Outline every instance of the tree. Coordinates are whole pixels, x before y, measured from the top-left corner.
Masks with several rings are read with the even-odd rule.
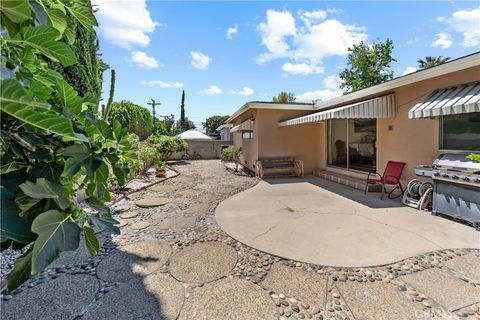
[[[156,135],[152,135],[148,140],[156,149],[160,160],[165,161],[169,160],[172,155],[177,152],[182,152],[188,150],[188,145],[186,141],[179,137],[161,136]]]
[[[102,231],[119,233],[118,222],[113,219],[109,207],[104,204],[110,200],[109,182],[113,179],[123,186],[128,170],[122,163],[122,158],[130,148],[126,129],[117,121],[108,122],[100,116],[97,109],[98,99],[88,90],[78,91],[74,88],[83,88],[82,78],[76,78],[75,86],[64,79],[61,73],[52,69],[52,62],[58,62],[64,69],[82,63],[70,45],[76,42],[72,21],[79,23],[93,35],[86,40],[93,41],[94,29],[97,23],[89,0],[70,0],[20,1],[2,1],[0,6],[2,31],[2,79],[0,83],[0,118],[1,122],[0,149],[0,219],[0,250],[28,248],[16,261],[14,268],[7,277],[8,291],[17,288],[31,276],[40,273],[64,251],[77,250],[83,235],[83,243],[92,257],[99,251],[100,245],[95,233]],[[87,211],[78,205],[76,195],[80,191],[85,192]],[[95,71],[90,77],[99,76]]]
[[[113,102],[111,105],[111,109],[108,118],[109,121],[119,121],[123,127],[127,128],[129,133],[134,133],[139,136],[142,141],[152,134],[153,128],[153,120],[149,110],[145,108],[128,101],[124,100],[120,102]]]
[[[417,60],[419,68],[422,69],[426,69],[443,64],[447,62],[451,59],[450,57],[436,56],[437,57],[432,56],[428,56],[424,58],[426,59],[421,59]]]
[[[185,92],[183,89],[182,94],[181,101],[180,120],[180,124],[178,127],[183,131],[181,132],[188,130],[188,119],[186,119],[185,114]]]
[[[206,131],[207,136],[208,135],[218,135],[218,133],[216,130],[219,126],[225,123],[230,116],[226,115],[223,116],[219,115],[215,115],[206,119],[202,124]]]
[[[278,94],[278,95],[273,97],[272,100],[273,102],[278,103],[294,103],[296,99],[295,95],[292,93],[288,93],[283,91]]]
[[[196,129],[196,127],[194,123],[187,118],[189,117],[185,117],[183,124],[179,119],[176,123],[173,130],[173,134],[176,135],[188,130],[192,129]]]
[[[392,56],[393,44],[392,40],[387,39],[385,43],[379,42],[373,42],[371,45],[363,41],[348,49],[349,54],[347,60],[348,67],[339,74],[342,81],[340,88],[345,90],[345,93],[353,92],[376,85],[389,80],[393,79],[393,72],[390,68],[390,63],[395,60]]]

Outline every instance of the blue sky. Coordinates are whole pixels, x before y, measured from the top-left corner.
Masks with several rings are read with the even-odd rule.
[[[392,39],[395,46],[393,56],[399,61],[391,65],[396,77],[415,70],[418,59],[430,55],[441,55],[456,58],[480,50],[480,8],[478,2],[254,2],[174,2],[131,0],[93,0],[99,10],[95,13],[100,24],[98,28],[102,57],[116,72],[115,100],[128,100],[143,106],[152,98],[162,103],[156,114],[163,115],[173,114],[178,118],[182,89],[186,92],[186,115],[200,127],[203,119],[216,114],[231,114],[245,102],[253,100],[269,100],[280,91],[294,92],[301,101],[324,100],[340,95],[338,75],[346,65],[347,48],[356,42]],[[109,71],[104,76],[104,99],[108,96],[109,76]]]

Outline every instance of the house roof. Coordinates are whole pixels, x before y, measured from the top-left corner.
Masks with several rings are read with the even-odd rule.
[[[212,138],[194,129],[190,129],[192,130],[188,130],[178,135],[178,137],[179,137],[185,140],[211,140]]]
[[[417,71],[382,83],[377,85],[354,92],[335,98],[325,101],[319,101],[315,103],[314,110],[328,109],[346,104],[354,103],[359,101],[372,98],[389,93],[392,93],[394,89],[417,82],[470,68],[477,66],[480,66],[480,51],[472,54],[452,60],[443,64],[430,68]]]
[[[396,78],[377,85],[331,99],[324,101],[318,101],[314,103],[298,103],[286,104],[270,102],[256,101],[247,102],[234,113],[226,122],[230,122],[249,109],[275,109],[298,110],[306,110],[317,111],[325,109],[329,109],[348,104],[352,104],[360,101],[374,98],[391,93],[397,88],[417,82],[478,66],[480,66],[480,51],[475,53],[455,59],[441,65],[426,69],[421,70],[402,76]]]
[[[235,112],[226,122],[230,122],[246,111],[250,109],[267,109],[290,110],[313,110],[313,103],[281,103],[262,101],[251,101],[246,103]]]
[[[226,123],[221,125],[217,128],[216,129],[217,132],[225,128],[232,128],[233,126],[234,125],[230,123]]]

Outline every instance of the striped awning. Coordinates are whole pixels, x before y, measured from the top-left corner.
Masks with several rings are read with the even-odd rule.
[[[253,131],[253,119],[249,119],[230,129],[230,131],[231,133],[241,131]]]
[[[332,109],[315,113],[300,117],[284,121],[279,123],[279,126],[288,126],[322,121],[330,119],[351,119],[374,118],[387,118],[395,116],[395,103],[394,94],[390,94],[388,95],[344,106],[339,107]]]
[[[473,82],[475,83],[464,84],[452,87],[435,90],[422,101],[409,110],[409,118],[423,118],[437,116],[459,114],[476,112],[480,112],[480,82]]]

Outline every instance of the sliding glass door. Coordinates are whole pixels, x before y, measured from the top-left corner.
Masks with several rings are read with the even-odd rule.
[[[376,168],[376,119],[334,119],[328,120],[327,129],[327,160],[328,165],[344,168],[348,170],[355,170],[369,172],[375,172]]]

